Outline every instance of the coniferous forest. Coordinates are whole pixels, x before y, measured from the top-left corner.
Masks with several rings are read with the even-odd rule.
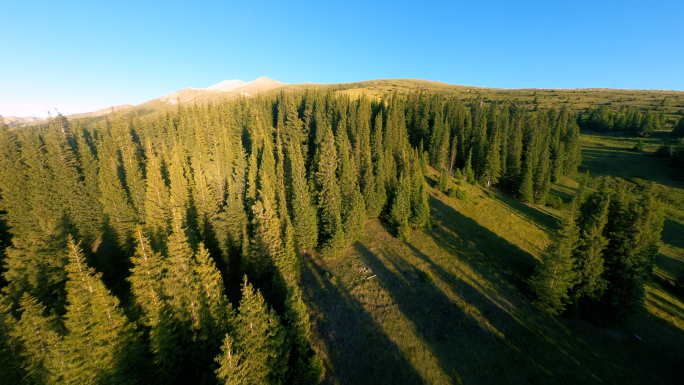
[[[495,188],[526,204],[546,204],[552,183],[577,172],[582,161],[579,125],[615,125],[645,136],[657,123],[657,116],[625,112],[616,119],[600,109],[583,118],[565,109],[533,109],[520,104],[417,91],[375,99],[312,90],[194,105],[186,104],[146,116],[111,114],[101,118],[70,121],[60,114],[39,127],[19,129],[0,128],[0,241],[3,246],[0,315],[0,374],[7,383],[54,384],[317,384],[324,372],[324,364],[311,345],[311,319],[302,294],[302,265],[305,258],[338,256],[362,237],[366,221],[377,219],[390,228],[398,240],[409,241],[414,232],[432,228],[430,187],[456,197],[463,193],[456,185],[466,183]],[[600,325],[617,325],[644,302],[644,283],[653,270],[665,219],[652,190],[612,178],[600,178],[584,185],[529,282],[536,306],[553,314],[570,314]],[[439,175],[434,186],[430,173]]]

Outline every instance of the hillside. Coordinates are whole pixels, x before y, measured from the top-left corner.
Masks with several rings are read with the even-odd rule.
[[[664,111],[666,115],[667,127],[672,127],[680,118],[684,117],[684,92],[663,90],[629,90],[596,88],[586,89],[503,89],[473,86],[453,85],[436,81],[413,79],[383,79],[337,84],[315,84],[311,83],[293,84],[286,84],[264,77],[248,82],[237,80],[226,80],[204,89],[189,87],[135,106],[128,105],[116,107],[125,113],[148,114],[178,103],[206,103],[243,96],[249,97],[258,94],[267,95],[286,90],[297,93],[309,90],[333,90],[337,93],[357,98],[363,95],[374,99],[387,98],[394,92],[404,94],[418,91],[443,93],[463,100],[481,97],[486,100],[503,102],[508,101],[533,107],[535,99],[540,108],[567,108],[576,112],[601,106],[608,106],[615,109],[625,106],[644,112],[648,110]],[[39,124],[44,119],[5,117],[8,126],[29,125]],[[98,111],[69,115],[70,119],[97,117],[112,111],[112,107]]]
[[[670,133],[661,127],[639,139],[625,132],[580,132],[578,113],[569,109],[552,110],[535,103],[475,99],[426,90],[429,86],[466,96],[467,88],[422,81],[377,81],[339,86],[328,93],[303,91],[323,85],[286,85],[260,78],[251,85],[233,81],[218,83],[212,91],[188,89],[155,100],[142,115],[136,107],[124,107],[116,119],[56,117],[30,130],[0,129],[0,290],[0,377],[11,383],[56,383],[64,377],[95,385],[103,375],[126,382],[176,384],[225,382],[277,384],[634,383],[676,384],[683,374],[684,301],[678,276],[684,272],[684,146],[673,141],[669,159],[654,156]],[[220,103],[192,103],[198,98],[223,92],[234,95]],[[374,90],[388,98],[357,97]],[[270,88],[258,98],[240,96]]]

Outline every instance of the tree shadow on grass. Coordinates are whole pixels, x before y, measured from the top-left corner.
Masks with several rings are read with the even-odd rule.
[[[668,218],[665,222],[662,235],[662,241],[672,246],[682,249],[684,249],[684,225],[678,222],[672,220]]]
[[[464,301],[454,302],[438,287],[421,280],[425,273],[398,255],[390,252],[375,254],[358,242],[355,247],[367,265],[377,276],[378,282],[390,295],[401,311],[416,327],[414,332],[426,345],[452,383],[527,383],[551,370],[521,354],[515,343],[516,335],[511,328],[517,322],[509,313],[501,308],[479,290],[450,274],[438,265],[431,263],[428,257],[413,247],[410,248],[419,258],[429,261],[431,271],[442,280],[447,280]]]
[[[540,225],[548,230],[560,229],[561,220],[540,210],[533,206],[523,203],[501,191],[496,191],[495,193],[499,201],[503,203],[511,209],[526,219],[533,223]],[[433,198],[430,204],[435,204],[440,201]]]
[[[482,297],[488,292],[461,283],[448,272],[432,261],[429,256],[412,247],[414,254],[428,263],[437,276],[459,288],[466,301],[476,303],[487,317],[487,321],[506,336],[506,355],[510,365],[518,364],[517,370],[526,373],[531,382],[545,382],[554,378],[572,383],[600,382],[620,380],[629,383],[676,383],[683,370],[679,364],[682,353],[673,347],[684,341],[684,332],[667,321],[644,310],[634,316],[633,321],[646,326],[644,333],[652,333],[642,340],[635,339],[629,328],[611,330],[598,328],[581,320],[570,320],[538,314],[519,293],[529,293],[526,280],[533,272],[536,262],[532,256],[439,200],[433,199],[431,203],[434,210],[432,216],[438,226],[434,230],[427,232],[439,246],[467,264],[494,287],[495,293],[505,297],[514,307],[510,308]],[[672,350],[660,351],[659,346],[672,345]],[[654,330],[660,330],[669,337],[663,338]],[[524,324],[516,319],[525,319]],[[509,357],[516,354],[524,357]],[[614,341],[612,335],[619,335]]]
[[[533,256],[467,217],[450,206],[439,200],[431,197],[432,217],[437,226],[428,233],[439,246],[453,255],[459,255],[472,267],[479,271],[485,279],[495,285],[501,285],[516,289],[521,292],[527,292],[526,280],[533,272],[537,262]]]
[[[402,384],[424,384],[422,377],[406,359],[395,343],[387,335],[382,328],[349,293],[345,288],[330,281],[324,269],[312,261],[306,260],[303,265],[302,280],[304,299],[314,310],[315,321],[312,326],[312,332],[319,336],[325,346],[314,346],[318,352],[323,352],[326,373],[322,384],[377,384],[381,383]]]

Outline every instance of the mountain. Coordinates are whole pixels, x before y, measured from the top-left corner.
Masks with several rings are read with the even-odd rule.
[[[241,95],[250,96],[260,92],[264,92],[284,86],[286,85],[281,82],[265,77],[261,77],[253,81],[247,83],[240,87],[233,90],[234,93]]]
[[[248,83],[241,80],[226,80],[214,85],[209,87],[205,90],[209,90],[225,92],[229,92],[235,89],[243,86]]]
[[[24,125],[29,125],[37,123],[45,120],[45,118],[31,117],[20,117],[6,116],[4,117],[0,117],[8,127],[12,127]]]
[[[111,113],[112,112],[120,112],[128,110],[134,108],[135,106],[128,104],[122,105],[104,108],[93,112],[81,113],[77,114],[73,114],[66,116],[70,119],[75,119],[89,117],[96,117]]]
[[[164,105],[173,105],[179,102],[185,103],[190,102],[203,102],[227,97],[250,96],[269,91],[286,85],[284,83],[265,77],[261,77],[248,83],[241,80],[226,80],[212,86],[202,89],[190,88],[186,88],[147,102],[140,105],[149,108],[155,108],[160,102]]]

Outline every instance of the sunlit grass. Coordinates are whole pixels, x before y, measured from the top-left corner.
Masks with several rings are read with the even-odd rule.
[[[492,196],[482,188],[463,183],[460,187],[470,196],[467,201],[452,198],[431,187],[431,203],[434,226],[430,231],[414,231],[408,243],[399,241],[388,227],[379,221],[368,221],[362,239],[337,258],[305,262],[305,295],[314,315],[313,344],[329,368],[324,380],[325,384],[423,383],[427,384],[544,383],[611,383],[676,384],[684,373],[681,363],[684,359],[684,300],[674,293],[674,277],[684,265],[684,193],[661,160],[642,154],[618,152],[630,146],[627,140],[582,134],[583,146],[588,150],[614,146],[618,157],[588,156],[583,169],[594,176],[621,170],[623,178],[641,174],[644,180],[667,182],[655,186],[665,205],[667,219],[663,236],[664,242],[652,282],[647,283],[646,305],[624,325],[611,329],[600,328],[581,320],[545,315],[530,305],[531,299],[526,282],[566,211],[523,204],[496,190]],[[579,174],[553,184],[552,191],[572,197],[585,177]],[[434,277],[434,282],[425,282],[426,273]],[[646,174],[644,168],[659,166]]]

